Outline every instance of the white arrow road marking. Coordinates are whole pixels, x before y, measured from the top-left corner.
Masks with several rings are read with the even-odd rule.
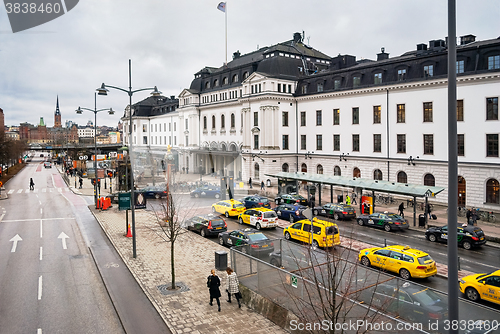
[[[9,240],[13,242],[13,243],[12,247],[11,252],[15,252],[16,250],[18,241],[22,241],[22,238],[17,234],[11,239]]]
[[[41,300],[42,294],[42,276],[39,277],[38,288],[38,300]]]
[[[60,232],[62,233],[57,237],[61,239],[62,239],[62,245],[63,249],[67,249],[66,240],[68,238],[69,238],[64,232]]]

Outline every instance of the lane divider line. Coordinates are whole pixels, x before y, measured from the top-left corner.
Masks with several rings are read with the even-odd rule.
[[[40,222],[40,238],[43,238],[43,232],[42,225],[43,221],[41,219]]]
[[[39,277],[38,288],[38,300],[41,300],[42,294],[42,276]]]
[[[43,247],[40,247],[40,259],[39,257],[40,261],[42,261],[43,257]]]

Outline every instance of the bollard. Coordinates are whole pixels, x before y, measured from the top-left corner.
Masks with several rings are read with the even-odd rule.
[[[387,247],[387,242],[385,238],[384,239],[384,247]]]

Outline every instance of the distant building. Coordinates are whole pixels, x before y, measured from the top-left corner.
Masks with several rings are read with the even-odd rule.
[[[79,127],[78,130],[78,137],[81,138],[85,138],[94,137],[95,130],[94,127],[84,126],[86,127]]]
[[[4,114],[2,109],[0,107],[0,137],[3,137],[5,129],[4,128]]]

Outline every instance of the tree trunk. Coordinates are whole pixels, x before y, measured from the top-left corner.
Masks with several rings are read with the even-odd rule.
[[[173,291],[174,290],[176,289],[175,278],[175,272],[174,255],[174,242],[171,242],[171,269],[172,283],[171,287]]]

